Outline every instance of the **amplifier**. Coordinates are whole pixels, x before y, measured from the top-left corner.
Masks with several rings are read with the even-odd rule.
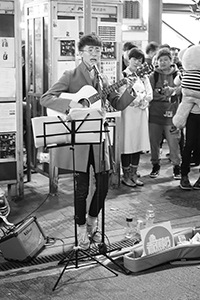
[[[0,239],[0,250],[2,251],[3,257],[7,260],[23,261],[27,261],[38,254],[40,250],[45,246],[46,238],[38,222],[37,221],[36,217],[31,217],[18,225],[17,225],[12,229],[7,232],[5,236]]]

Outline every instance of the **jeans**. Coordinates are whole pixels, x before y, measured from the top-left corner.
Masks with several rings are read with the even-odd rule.
[[[170,159],[173,165],[180,165],[181,158],[180,157],[180,148],[179,146],[180,134],[177,130],[175,133],[171,133],[170,130],[172,126],[173,125],[163,125],[151,123],[149,123],[149,134],[150,138],[151,156],[151,161],[153,165],[156,164],[160,164],[160,144],[162,140],[163,136],[163,132],[168,144],[170,153]]]
[[[88,197],[90,178],[90,166],[91,164],[94,168],[94,158],[92,148],[91,146],[89,156],[87,172],[76,172],[75,179],[75,213],[76,221],[78,225],[84,225],[86,222],[86,207],[87,209],[86,203],[87,195]],[[96,189],[92,198],[91,201],[88,213],[91,217],[97,217],[104,204],[104,202],[108,192],[109,180],[109,171],[105,171],[100,173],[95,173],[96,187]]]
[[[190,166],[191,154],[194,149],[198,149],[199,152],[200,152],[200,114],[196,114],[190,113],[187,120],[186,125],[186,138],[185,145],[183,151],[181,169],[181,175],[183,176],[187,176],[190,171]],[[199,154],[198,152],[198,157],[200,157],[200,153]]]

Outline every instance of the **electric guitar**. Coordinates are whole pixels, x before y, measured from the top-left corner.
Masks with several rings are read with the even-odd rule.
[[[100,95],[97,91],[93,86],[87,85],[83,86],[78,92],[74,93],[61,93],[60,98],[63,98],[71,100],[81,104],[84,102],[85,104],[87,101],[87,107],[90,107],[90,103],[92,103],[96,102],[102,98],[103,97],[105,97],[112,92],[119,88],[125,84],[126,84],[126,78],[124,78],[119,81],[107,87],[103,88]],[[134,72],[130,75],[127,77],[131,77],[138,76],[141,78],[145,76],[143,75],[148,75],[151,71],[149,68],[148,64],[146,62]],[[47,108],[47,115],[50,116],[63,116],[66,114]]]

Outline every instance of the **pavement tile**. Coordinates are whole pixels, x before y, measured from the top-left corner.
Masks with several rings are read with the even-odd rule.
[[[131,215],[133,218],[133,224],[136,225],[137,219],[144,219],[146,209],[151,202],[156,210],[155,222],[161,222],[170,220],[174,227],[184,226],[184,222],[189,226],[196,226],[200,224],[200,191],[184,191],[179,188],[179,181],[172,178],[172,166],[168,159],[164,158],[168,147],[165,143],[161,159],[161,169],[159,177],[156,180],[149,177],[151,169],[150,154],[142,154],[139,170],[142,176],[144,183],[144,187],[130,188],[122,185],[117,189],[110,189],[107,196],[105,206],[105,227],[106,233],[110,240],[119,241],[124,238],[124,229],[126,225],[126,216]],[[72,246],[74,242],[74,209],[73,186],[72,174],[68,174],[59,179],[58,194],[54,196],[48,194],[49,181],[47,177],[40,175],[42,174],[34,173],[31,182],[26,182],[24,186],[24,199],[19,201],[9,200],[11,211],[8,218],[10,222],[18,222],[33,212],[46,236],[67,240]],[[199,174],[199,168],[192,168],[190,174],[191,182],[195,182]],[[101,226],[101,216],[98,224]]]

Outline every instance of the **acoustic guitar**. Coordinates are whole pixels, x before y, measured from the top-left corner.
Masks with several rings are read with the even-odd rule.
[[[92,86],[88,85],[83,86],[78,92],[74,93],[61,93],[60,98],[64,98],[81,104],[86,103],[87,103],[87,107],[90,107],[91,103],[94,103],[99,100],[103,97],[105,97],[112,92],[119,88],[125,84],[126,84],[126,78],[124,78],[109,86],[102,89],[101,94],[98,93],[96,89]],[[151,71],[147,63],[145,61],[145,63],[129,76],[130,77],[138,76],[141,78],[150,73]],[[47,115],[50,116],[63,116],[66,114],[47,108]]]

